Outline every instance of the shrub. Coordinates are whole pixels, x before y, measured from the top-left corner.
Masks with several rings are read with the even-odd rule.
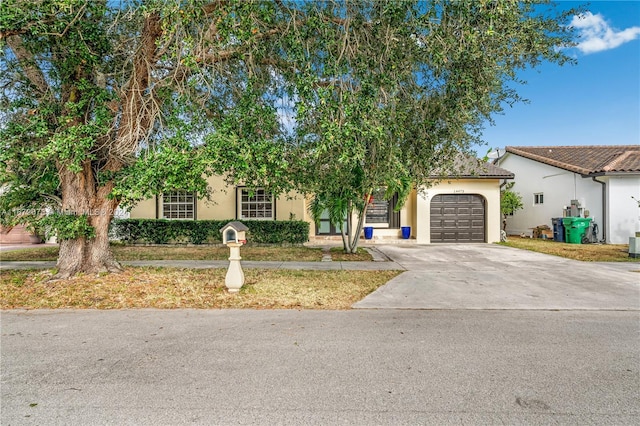
[[[232,220],[192,220],[178,221],[159,219],[113,219],[111,226],[111,234],[114,239],[118,239],[126,243],[137,243],[158,244],[179,243],[198,244],[222,242],[222,236],[219,230]],[[248,228],[247,237],[249,244],[301,244],[308,241],[309,229],[309,223],[302,221],[267,221],[246,220],[242,221]]]

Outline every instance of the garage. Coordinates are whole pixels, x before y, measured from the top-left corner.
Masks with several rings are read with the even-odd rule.
[[[430,205],[430,243],[486,243],[485,230],[486,216],[485,200],[483,196],[476,194],[441,194],[433,196]]]

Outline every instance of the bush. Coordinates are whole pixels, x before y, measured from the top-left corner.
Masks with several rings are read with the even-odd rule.
[[[232,220],[193,220],[178,221],[159,219],[113,219],[110,232],[113,237],[126,243],[166,244],[173,243],[200,244],[209,243],[213,244],[222,242],[222,236],[219,230]],[[301,244],[308,241],[309,229],[309,223],[302,221],[265,221],[248,220],[242,221],[249,229],[247,236],[249,244]]]

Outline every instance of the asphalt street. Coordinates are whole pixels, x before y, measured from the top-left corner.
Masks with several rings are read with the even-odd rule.
[[[371,424],[399,425],[408,424],[539,424],[612,425],[637,424],[640,413],[640,351],[638,343],[639,317],[638,311],[549,311],[389,310],[315,311],[226,310],[46,311],[4,311],[1,316],[1,425],[116,425]]]
[[[0,425],[235,425],[252,424],[313,425],[320,424],[391,425],[504,424],[637,425],[640,414],[640,270],[638,263],[592,263],[576,261],[493,245],[377,246],[375,251],[385,262],[246,262],[246,267],[301,269],[398,269],[406,271],[346,311],[240,310],[3,311],[0,315]],[[190,267],[220,267],[210,262],[166,262],[163,266]],[[26,267],[23,263],[3,262],[2,268]]]

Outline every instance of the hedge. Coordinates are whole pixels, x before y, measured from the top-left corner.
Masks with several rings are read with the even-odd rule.
[[[114,219],[111,225],[110,234],[112,238],[128,243],[165,244],[175,243],[180,244],[218,244],[222,242],[222,236],[219,230],[234,219],[224,220],[181,220],[149,219]],[[247,238],[249,244],[301,244],[308,241],[309,231],[309,223],[302,221],[269,221],[243,220],[242,222],[248,227]]]

